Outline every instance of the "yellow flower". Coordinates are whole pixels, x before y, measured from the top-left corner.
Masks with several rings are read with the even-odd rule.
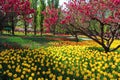
[[[43,71],[42,73],[44,76],[45,72],[45,71]]]
[[[16,78],[17,76],[17,74],[14,74],[13,77]]]
[[[99,75],[98,74],[96,78],[98,79],[96,80],[100,80],[100,76],[101,78],[100,74]]]
[[[91,71],[94,72],[95,72],[95,69],[93,67]]]
[[[32,71],[29,69],[27,69],[27,72],[30,73]]]
[[[120,77],[120,73],[116,74]]]
[[[9,71],[8,76],[11,77],[12,75],[11,71],[10,73]]]
[[[21,73],[26,74],[26,72],[24,71]]]
[[[33,80],[33,78],[31,77],[29,77],[28,80]]]
[[[37,72],[37,75],[40,75],[40,72]]]
[[[50,74],[52,72],[50,70],[46,72],[46,74]]]
[[[114,65],[110,66],[114,69],[117,67]]]
[[[15,65],[13,65],[12,67],[14,70],[15,66]]]
[[[21,78],[24,79],[24,75],[21,75]]]
[[[44,78],[41,78],[41,80],[44,80]]]
[[[52,80],[56,80],[57,79],[53,77]]]
[[[95,78],[95,74],[90,75],[94,78]]]
[[[2,65],[0,63],[0,69],[2,69]]]
[[[31,67],[31,70],[36,71],[38,69],[35,67]]]
[[[81,75],[78,73],[76,73],[76,77],[79,77]]]
[[[95,78],[91,78],[91,80],[97,80]]]
[[[116,79],[119,80],[120,80],[120,78]]]
[[[38,70],[41,70],[41,68],[38,68]]]
[[[41,80],[41,78],[36,79],[39,80]]]
[[[30,76],[26,74],[25,77],[28,78]]]
[[[84,80],[87,80],[87,76],[84,76]]]
[[[4,74],[6,74],[5,70],[3,73]]]
[[[57,80],[62,80],[62,78],[64,77],[61,76],[57,77]]]
[[[52,78],[53,76],[52,72],[50,75],[49,73],[49,78]]]
[[[12,61],[12,65],[13,64],[16,62]]]
[[[8,65],[8,68],[11,69],[11,65]]]
[[[103,79],[104,80],[108,80],[105,76]]]
[[[110,73],[107,74],[110,79],[113,79],[113,75]]]
[[[13,79],[15,80],[21,80],[21,78],[19,77],[17,78]]]
[[[69,74],[73,75],[73,71],[70,71]]]
[[[36,75],[33,73],[31,73],[31,76],[34,77]]]
[[[65,80],[70,80],[69,76],[68,78],[67,76]]]
[[[60,72],[64,75],[65,72],[64,71]]]

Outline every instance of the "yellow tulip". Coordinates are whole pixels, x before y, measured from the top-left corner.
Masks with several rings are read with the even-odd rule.
[[[17,78],[13,79],[15,80],[21,80],[21,78],[19,77]]]
[[[8,74],[9,77],[12,77],[13,74],[10,72]]]
[[[62,78],[64,77],[61,76],[57,77],[57,80],[62,80]]]
[[[16,78],[17,76],[17,74],[14,74],[13,77]]]
[[[24,75],[21,75],[21,78],[24,79]]]
[[[0,69],[2,69],[2,65],[0,63]]]
[[[33,78],[31,77],[29,77],[28,80],[33,80]]]

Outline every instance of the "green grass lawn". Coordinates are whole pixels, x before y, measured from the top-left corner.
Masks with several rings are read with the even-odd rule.
[[[28,48],[33,49],[42,47],[46,47],[50,46],[49,42],[53,42],[60,41],[59,39],[64,39],[67,37],[65,36],[60,36],[46,35],[45,34],[41,37],[37,35],[37,36],[30,35],[26,36],[22,35],[16,35],[14,36],[6,34],[7,35],[1,35],[0,38],[0,51],[5,50],[3,49],[8,49],[9,45],[10,46],[14,48],[16,47],[23,48]]]
[[[51,42],[53,40],[48,40],[44,37],[32,37],[18,36],[1,36],[0,39],[0,43],[4,43],[3,44],[5,43],[9,45],[14,45],[14,44],[18,45],[22,47],[28,47],[32,49],[36,48],[49,46],[48,42]]]

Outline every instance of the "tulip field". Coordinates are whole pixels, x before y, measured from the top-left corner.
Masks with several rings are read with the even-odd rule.
[[[0,80],[120,80],[120,0],[0,0]]]
[[[120,80],[120,54],[118,49],[116,52],[111,52],[105,53],[100,47],[100,46],[91,40],[89,41],[76,42],[70,41],[58,41],[51,42],[47,43],[51,46],[45,47],[41,47],[34,49],[27,48],[15,49],[7,49],[3,51],[1,51],[0,56],[0,80]],[[116,40],[113,44],[112,48],[120,42],[119,40]],[[95,47],[97,48],[99,49],[95,49]]]

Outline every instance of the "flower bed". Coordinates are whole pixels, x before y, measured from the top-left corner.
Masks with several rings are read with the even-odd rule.
[[[62,46],[58,46],[60,47],[53,46],[41,49],[33,49],[35,50],[27,49],[20,49],[14,50],[12,49],[1,52],[0,57],[0,78],[4,79],[7,75],[9,79],[20,80],[20,79],[33,80],[37,79],[38,80],[44,79],[63,80],[74,80],[72,79],[79,80],[85,80],[89,79],[96,80],[100,80],[119,79],[120,77],[120,54],[116,52],[112,52],[105,54],[107,53],[96,51],[98,50],[88,50],[90,49],[86,46],[72,45],[66,45]]]

